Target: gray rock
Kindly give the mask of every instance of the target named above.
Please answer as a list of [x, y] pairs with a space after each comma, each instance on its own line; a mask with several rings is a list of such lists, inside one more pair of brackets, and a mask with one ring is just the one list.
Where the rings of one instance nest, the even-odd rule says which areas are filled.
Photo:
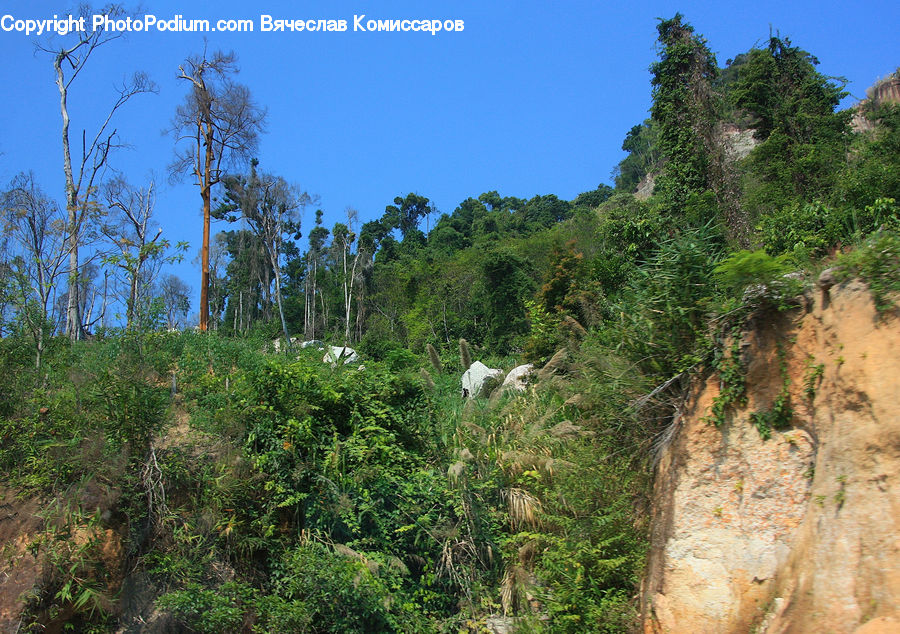
[[837, 283], [837, 279], [833, 268], [827, 268], [820, 273], [817, 282], [818, 287], [823, 291], [827, 291]]
[[485, 627], [492, 634], [510, 634], [515, 631], [516, 623], [518, 619], [516, 617], [496, 616], [491, 616], [486, 619]]
[[475, 398], [488, 395], [493, 388], [500, 380], [503, 375], [502, 370], [489, 368], [479, 361], [475, 361], [463, 375], [461, 380], [462, 386], [462, 395], [469, 398]]
[[[284, 337], [280, 337], [272, 341], [272, 347], [275, 353], [281, 352], [284, 345]], [[291, 345], [294, 346], [300, 339], [296, 337], [291, 337]]]
[[533, 364], [525, 364], [513, 368], [506, 376], [501, 386], [503, 390], [513, 390], [521, 392], [526, 390], [528, 378], [533, 372], [534, 368]]

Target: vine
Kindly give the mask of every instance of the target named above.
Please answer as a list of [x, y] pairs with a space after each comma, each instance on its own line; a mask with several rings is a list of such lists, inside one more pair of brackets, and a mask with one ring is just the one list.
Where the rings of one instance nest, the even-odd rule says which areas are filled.
[[806, 363], [806, 370], [804, 374], [804, 392], [809, 400], [813, 400], [815, 396], [818, 385], [824, 374], [825, 367], [824, 363], [814, 364], [815, 358], [811, 354]]
[[720, 392], [712, 401], [711, 414], [702, 420], [712, 423], [718, 427], [727, 422], [729, 413], [734, 407], [746, 405], [746, 396], [745, 367], [740, 357], [741, 345], [740, 328], [735, 327], [732, 331], [732, 343], [729, 349], [719, 358], [713, 362], [713, 366], [720, 376]]
[[777, 349], [779, 360], [780, 373], [782, 380], [781, 390], [769, 409], [753, 412], [750, 416], [750, 420], [756, 427], [761, 437], [765, 440], [770, 438], [773, 429], [783, 429], [788, 427], [793, 417], [793, 411], [790, 400], [790, 389], [791, 380], [788, 373], [786, 354], [784, 347], [779, 342]]

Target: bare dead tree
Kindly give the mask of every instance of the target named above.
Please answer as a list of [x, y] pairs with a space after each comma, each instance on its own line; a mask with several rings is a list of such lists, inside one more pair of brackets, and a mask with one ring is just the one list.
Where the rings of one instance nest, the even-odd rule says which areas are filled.
[[[79, 278], [79, 293], [83, 325], [86, 331], [91, 332], [97, 324], [105, 325], [107, 321], [107, 313], [110, 285], [110, 272], [105, 266], [102, 270], [102, 285], [99, 281], [101, 268], [92, 261], [82, 263]], [[58, 323], [64, 324], [65, 319], [57, 319]]]
[[298, 192], [297, 188], [290, 185], [282, 178], [264, 175], [259, 183], [261, 198], [259, 206], [251, 219], [251, 223], [264, 244], [274, 276], [276, 301], [282, 328], [288, 349], [291, 347], [291, 340], [287, 325], [283, 307], [281, 283], [281, 256], [285, 233], [299, 235], [300, 223], [299, 213], [313, 199], [305, 192]]
[[222, 180], [225, 170], [249, 159], [257, 148], [258, 136], [263, 129], [266, 111], [255, 104], [247, 87], [233, 81], [231, 77], [238, 72], [234, 53], [218, 51], [210, 55], [204, 54], [189, 58], [179, 68], [179, 78], [190, 82], [190, 91], [184, 103], [178, 107], [170, 130], [176, 140], [176, 157], [170, 168], [174, 176], [192, 175], [200, 190], [203, 207], [203, 235], [201, 253], [201, 288], [199, 328], [204, 331], [208, 330], [209, 310], [209, 247], [212, 188]]
[[[333, 238], [333, 248], [335, 252], [335, 260], [340, 259], [342, 266], [341, 278], [345, 328], [344, 337], [345, 342], [351, 342], [351, 309], [353, 301], [354, 287], [359, 280], [359, 272], [358, 267], [362, 251], [361, 247], [357, 244], [357, 252], [351, 256], [352, 246], [357, 240], [357, 236], [354, 232], [354, 226], [357, 222], [358, 216], [358, 210], [348, 206], [345, 211], [347, 218], [347, 224], [343, 225], [339, 223], [335, 225], [332, 232]], [[348, 260], [352, 261], [348, 270]]]
[[[68, 219], [69, 287], [66, 326], [66, 332], [73, 341], [82, 337], [83, 332], [78, 283], [79, 269], [79, 247], [83, 244], [85, 223], [96, 207], [91, 197], [96, 188], [102, 169], [107, 163], [110, 152], [115, 146], [116, 130], [110, 128], [114, 116], [134, 95], [157, 91], [156, 85], [143, 73], [136, 73], [118, 89], [116, 98], [105, 117], [88, 142], [87, 130], [82, 130], [81, 154], [73, 160], [70, 138], [70, 119], [68, 101], [72, 84], [86, 65], [89, 58], [98, 48], [120, 37], [119, 33], [109, 33], [103, 30], [72, 31], [71, 38], [55, 46], [51, 43], [37, 46], [39, 50], [51, 54], [59, 92], [62, 128], [63, 169], [65, 178], [66, 208]], [[114, 5], [103, 10], [112, 18], [124, 16], [125, 12], [120, 6]], [[89, 22], [94, 11], [89, 5], [82, 5], [79, 12]]]

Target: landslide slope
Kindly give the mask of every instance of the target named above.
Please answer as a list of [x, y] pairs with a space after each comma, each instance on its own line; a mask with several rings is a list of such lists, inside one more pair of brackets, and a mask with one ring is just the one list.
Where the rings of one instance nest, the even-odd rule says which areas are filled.
[[[760, 315], [743, 330], [738, 347], [745, 371], [747, 405], [736, 407], [727, 423], [715, 427], [707, 418], [721, 387], [718, 373], [695, 386], [669, 446], [663, 451], [655, 480], [652, 544], [642, 591], [644, 632], [821, 632], [850, 633], [900, 631], [900, 353], [900, 321], [895, 314], [879, 314], [864, 283], [855, 280], [827, 290], [818, 289], [805, 310], [786, 315]], [[754, 422], [788, 393], [792, 415], [789, 424], [763, 439]]]

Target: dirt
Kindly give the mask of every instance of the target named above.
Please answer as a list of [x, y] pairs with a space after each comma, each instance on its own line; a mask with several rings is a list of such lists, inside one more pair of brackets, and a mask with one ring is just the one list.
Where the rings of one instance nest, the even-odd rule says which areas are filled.
[[43, 521], [37, 514], [41, 508], [37, 499], [19, 499], [16, 491], [0, 485], [0, 631], [11, 632], [16, 630], [21, 616], [23, 602], [21, 596], [32, 589], [42, 574], [42, 565], [28, 547], [43, 528]]
[[[651, 550], [642, 591], [644, 632], [790, 633], [795, 632], [881, 632], [900, 618], [900, 321], [896, 316], [878, 314], [866, 287], [858, 281], [816, 292], [807, 310], [757, 319], [743, 335], [748, 403], [720, 428], [706, 420], [720, 387], [715, 375], [696, 385], [672, 441], [662, 455], [655, 484]], [[785, 385], [786, 378], [794, 415], [788, 429], [773, 430], [771, 439], [763, 440], [750, 420], [751, 413], [768, 410]]]

